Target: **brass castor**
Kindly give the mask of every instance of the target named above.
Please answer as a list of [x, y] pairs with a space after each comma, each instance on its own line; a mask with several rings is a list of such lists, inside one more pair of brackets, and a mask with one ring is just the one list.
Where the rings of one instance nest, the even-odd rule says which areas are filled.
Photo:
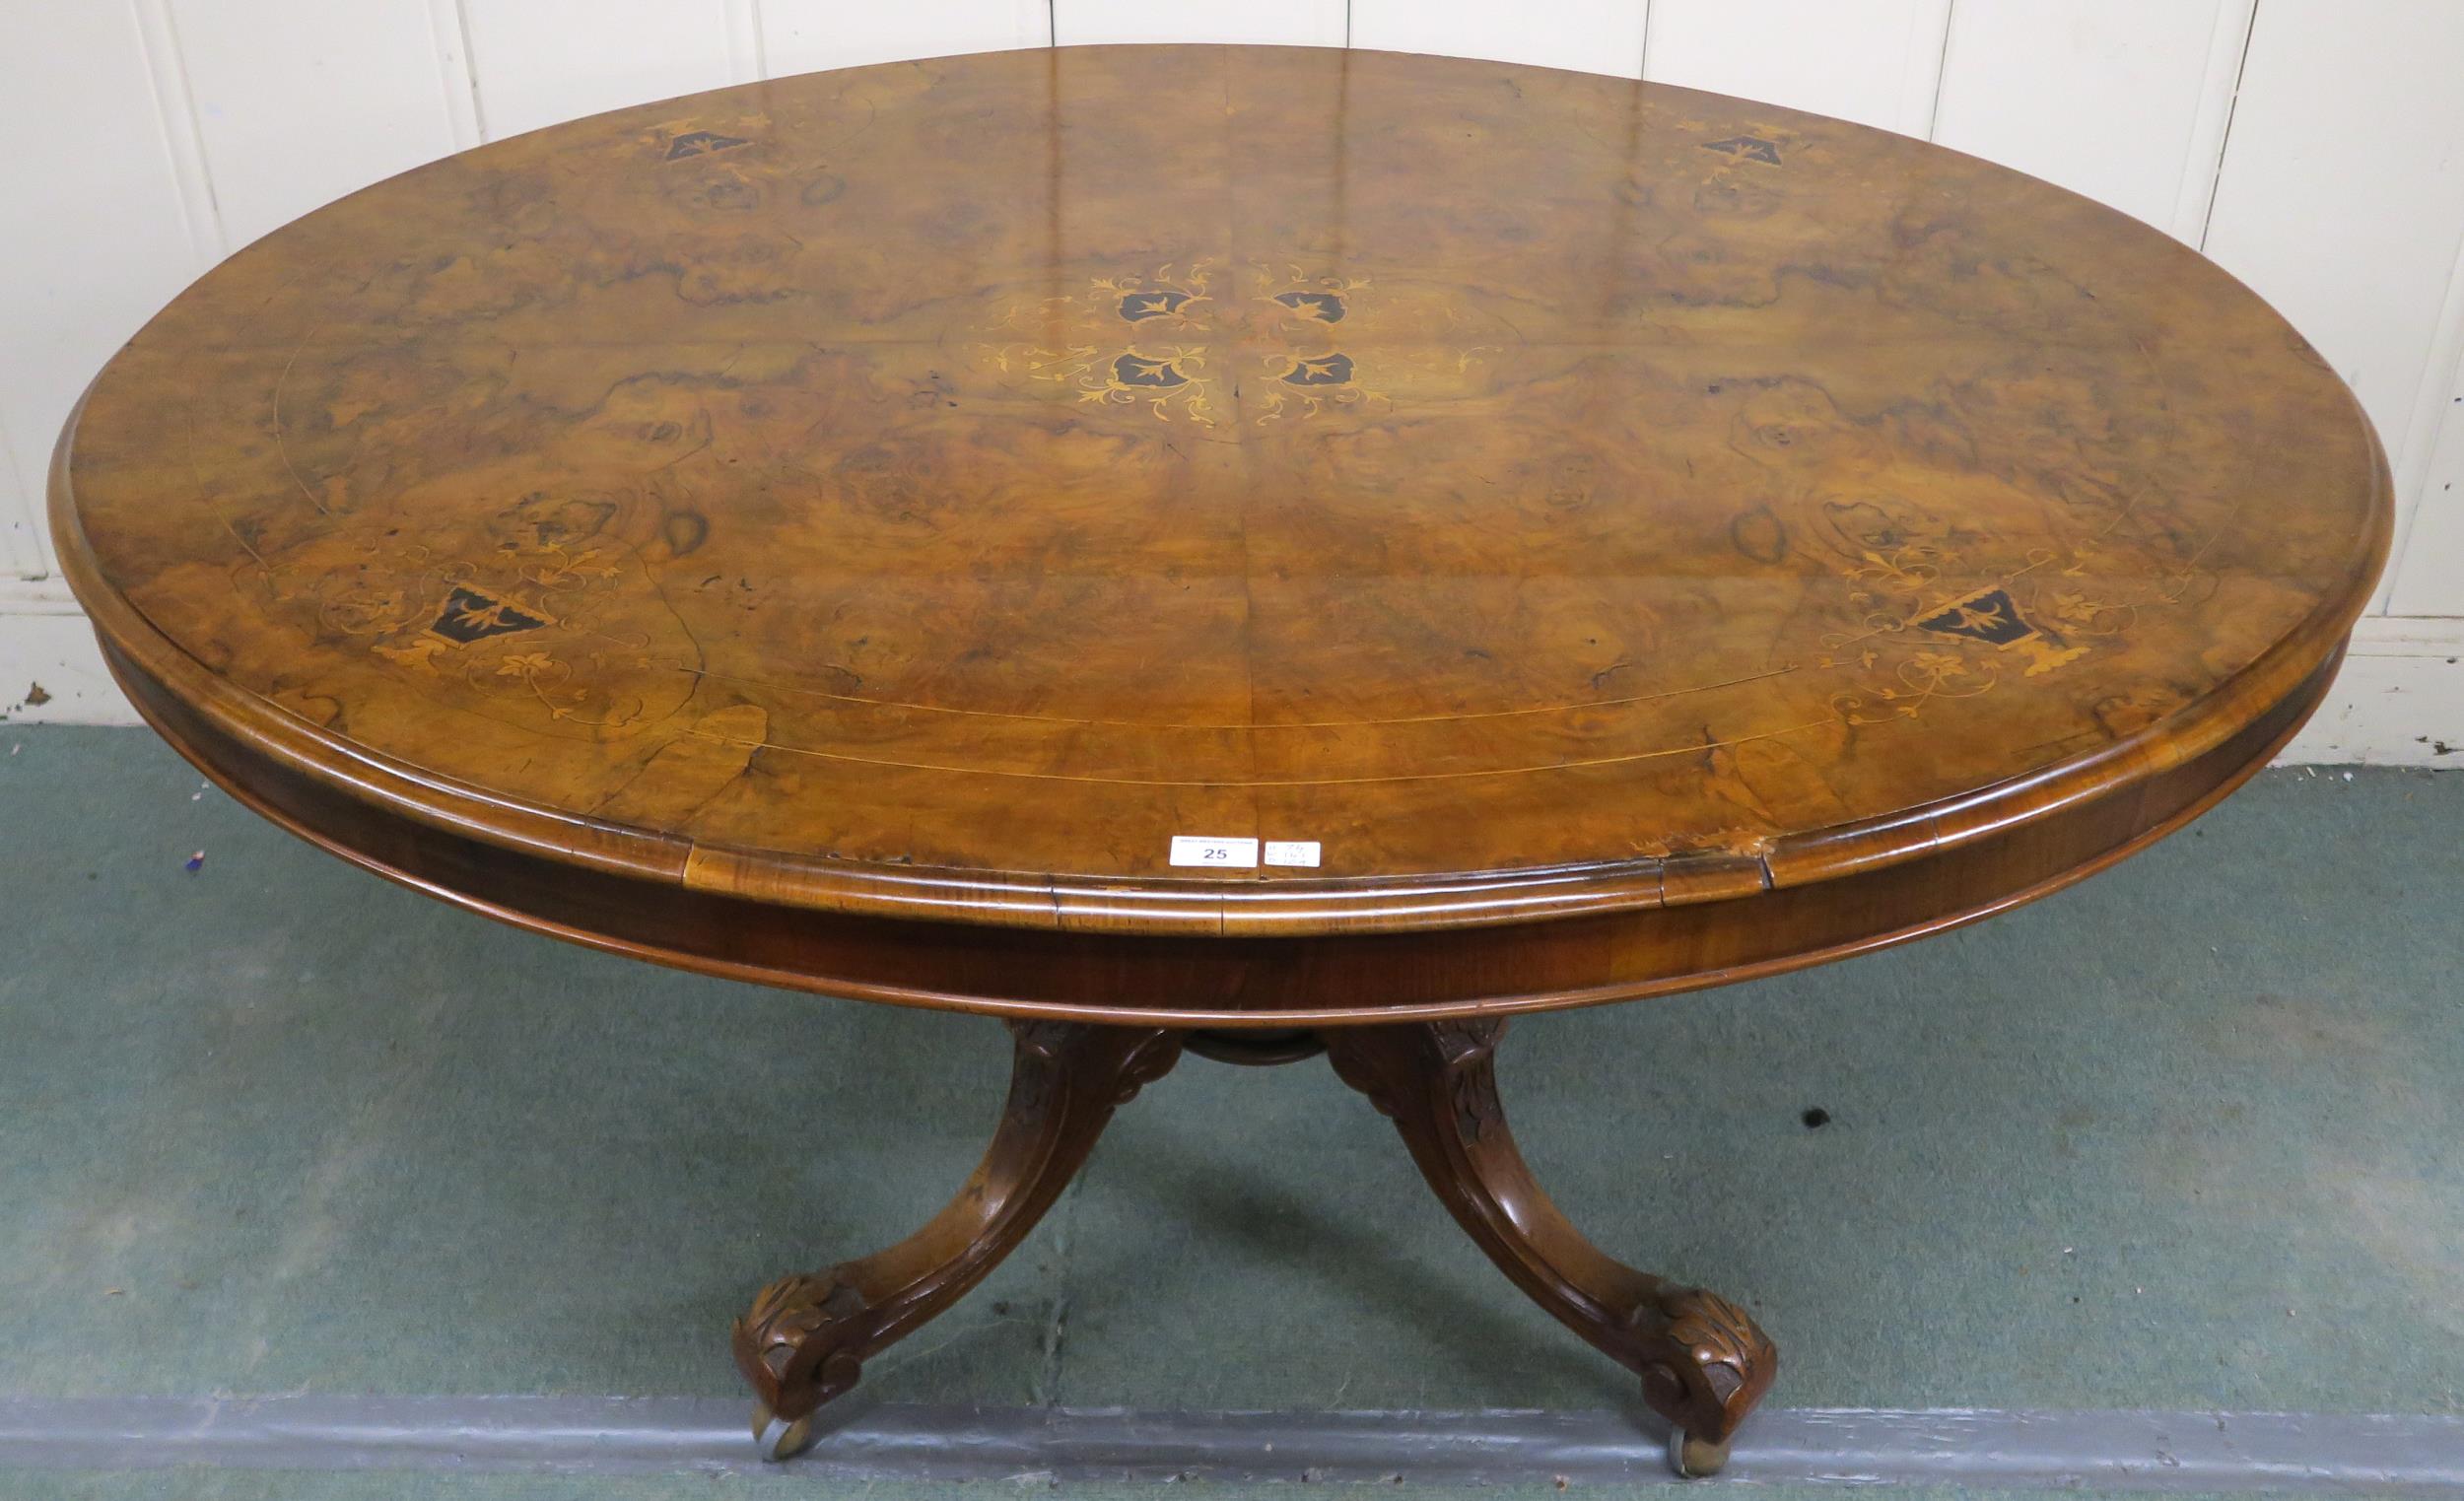
[[778, 1418], [767, 1404], [757, 1403], [753, 1411], [751, 1432], [764, 1462], [780, 1463], [792, 1458], [809, 1447], [813, 1439], [811, 1414], [790, 1423]]
[[1701, 1478], [1717, 1474], [1729, 1462], [1731, 1446], [1729, 1442], [1714, 1443], [1692, 1437], [1683, 1428], [1671, 1428], [1668, 1453], [1671, 1467], [1678, 1475], [1689, 1478]]

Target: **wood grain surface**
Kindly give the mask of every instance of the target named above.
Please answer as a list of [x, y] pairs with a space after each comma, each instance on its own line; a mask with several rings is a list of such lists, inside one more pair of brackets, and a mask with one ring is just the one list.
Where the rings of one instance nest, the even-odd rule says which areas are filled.
[[[293, 824], [408, 880], [423, 839], [537, 866], [498, 891], [422, 882], [533, 924], [716, 970], [733, 950], [518, 896], [552, 873], [689, 892], [755, 926], [781, 912], [1172, 936], [1368, 934], [1726, 905], [1745, 925], [1796, 887], [1840, 886], [2102, 807], [2070, 854], [1975, 856], [2014, 875], [1905, 910], [1844, 888], [1809, 953], [2032, 891], [2229, 785], [2308, 708], [2383, 560], [2391, 517], [2385, 460], [2343, 381], [2257, 297], [2167, 237], [2039, 181], [1899, 136], [1684, 90], [1499, 64], [1333, 49], [1111, 47], [995, 54], [788, 78], [588, 118], [466, 153], [373, 187], [260, 239], [181, 296], [104, 370], [62, 440], [51, 496], [64, 564], [133, 696], [190, 753]], [[1317, 866], [1170, 864], [1174, 837], [1315, 843]], [[1192, 1003], [1227, 1016], [1269, 1003], [1211, 994]]]

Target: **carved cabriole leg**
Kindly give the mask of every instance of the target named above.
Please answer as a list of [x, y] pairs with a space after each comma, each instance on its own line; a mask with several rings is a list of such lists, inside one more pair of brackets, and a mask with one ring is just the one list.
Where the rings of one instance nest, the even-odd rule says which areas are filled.
[[1745, 1313], [1715, 1294], [1636, 1270], [1607, 1257], [1579, 1233], [1537, 1184], [1505, 1126], [1491, 1060], [1505, 1022], [1490, 1020], [1327, 1029], [1324, 1035], [1335, 1069], [1394, 1122], [1422, 1174], [1461, 1225], [1515, 1283], [1562, 1323], [1642, 1378], [1644, 1399], [1676, 1427], [1671, 1458], [1685, 1474], [1708, 1474], [1725, 1464], [1730, 1438], [1767, 1389], [1778, 1364], [1774, 1346]]
[[1077, 1172], [1115, 1110], [1172, 1067], [1182, 1050], [1179, 1033], [1154, 1029], [1013, 1021], [1013, 1073], [1003, 1116], [984, 1159], [956, 1196], [922, 1229], [887, 1250], [817, 1272], [787, 1276], [765, 1289], [733, 1327], [734, 1359], [760, 1400], [754, 1427], [773, 1458], [785, 1458], [808, 1442], [810, 1413], [856, 1385], [863, 1361], [942, 1312], [977, 1284], [1024, 1239]]

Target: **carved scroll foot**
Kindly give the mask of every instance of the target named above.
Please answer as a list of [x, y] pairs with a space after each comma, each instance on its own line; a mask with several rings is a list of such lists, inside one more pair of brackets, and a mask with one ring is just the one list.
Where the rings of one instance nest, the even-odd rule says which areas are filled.
[[762, 1291], [732, 1329], [734, 1360], [757, 1396], [754, 1433], [767, 1458], [785, 1459], [810, 1442], [810, 1414], [857, 1384], [863, 1361], [935, 1317], [976, 1285], [1021, 1242], [1075, 1175], [1115, 1110], [1172, 1067], [1182, 1048], [1179, 1034], [1162, 1030], [1013, 1021], [1013, 1074], [1002, 1119], [981, 1164], [955, 1197], [917, 1233], [884, 1251], [820, 1271], [785, 1277]]
[[1602, 1253], [1577, 1231], [1535, 1181], [1507, 1128], [1491, 1063], [1503, 1020], [1330, 1028], [1324, 1035], [1335, 1070], [1392, 1120], [1426, 1180], [1465, 1230], [1523, 1291], [1589, 1342], [1641, 1377], [1644, 1399], [1674, 1426], [1670, 1459], [1681, 1474], [1713, 1474], [1726, 1463], [1731, 1437], [1768, 1388], [1778, 1366], [1775, 1346], [1745, 1312], [1715, 1294], [1633, 1269]]

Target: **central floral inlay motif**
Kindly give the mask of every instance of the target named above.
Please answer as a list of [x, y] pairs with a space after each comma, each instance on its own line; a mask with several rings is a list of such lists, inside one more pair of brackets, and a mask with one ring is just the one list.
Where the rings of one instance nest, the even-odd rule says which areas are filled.
[[1020, 302], [1008, 307], [988, 332], [1018, 336], [981, 350], [995, 372], [1072, 387], [1081, 402], [1114, 406], [1145, 405], [1158, 419], [1216, 426], [1234, 421], [1236, 410], [1260, 426], [1341, 408], [1393, 403], [1385, 390], [1366, 385], [1363, 365], [1333, 333], [1370, 293], [1370, 281], [1254, 262], [1233, 270], [1202, 259], [1180, 269], [1168, 264], [1147, 275], [1091, 277], [1081, 293]]

